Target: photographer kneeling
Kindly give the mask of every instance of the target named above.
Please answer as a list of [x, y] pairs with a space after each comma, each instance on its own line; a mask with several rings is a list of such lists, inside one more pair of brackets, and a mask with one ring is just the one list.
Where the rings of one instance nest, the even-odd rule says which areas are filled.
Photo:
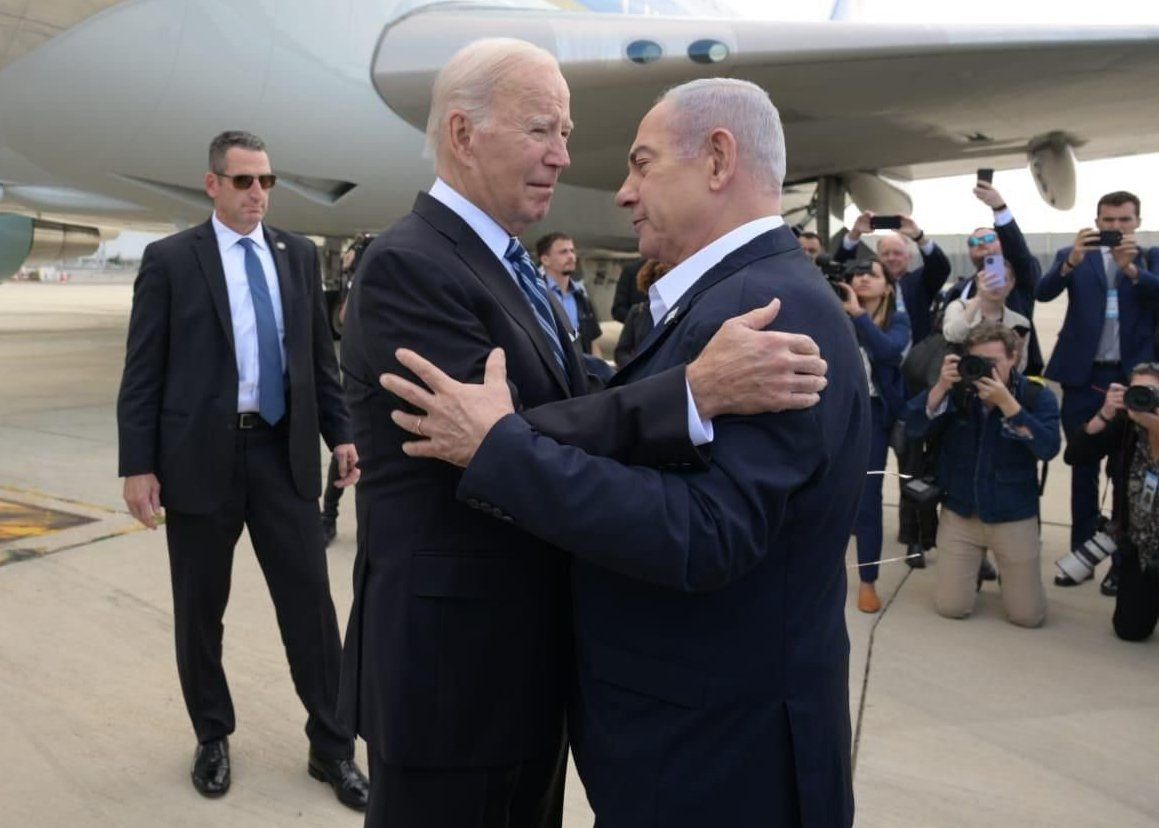
[[1159, 363], [1143, 363], [1131, 370], [1129, 389], [1117, 383], [1111, 384], [1099, 412], [1074, 435], [1067, 448], [1064, 459], [1067, 463], [1096, 464], [1109, 455], [1117, 455], [1118, 463], [1112, 465], [1114, 493], [1110, 533], [1118, 546], [1119, 583], [1113, 620], [1115, 634], [1123, 640], [1142, 641], [1152, 634], [1159, 619], [1159, 497], [1159, 412]]
[[875, 258], [867, 261], [859, 260], [846, 267], [846, 281], [834, 281], [834, 285], [854, 326], [866, 371], [871, 397], [871, 434], [869, 466], [871, 473], [866, 479], [854, 525], [861, 583], [858, 600], [858, 609], [869, 614], [879, 611], [882, 605], [875, 589], [883, 542], [882, 476], [871, 472], [884, 470], [893, 423], [905, 416], [904, 380], [900, 369], [902, 358], [910, 343], [910, 323], [907, 315], [896, 307], [895, 282], [886, 273], [881, 262]]
[[1038, 461], [1049, 461], [1060, 449], [1059, 407], [1052, 391], [1029, 381], [1015, 370], [1020, 345], [1014, 331], [996, 322], [984, 320], [971, 330], [965, 341], [967, 356], [946, 355], [938, 383], [909, 402], [907, 428], [910, 436], [923, 437], [937, 432], [942, 439], [936, 479], [944, 494], [937, 539], [939, 554], [935, 578], [935, 606], [940, 615], [953, 618], [969, 616], [975, 603], [979, 563], [986, 548], [993, 550], [1000, 574], [1002, 602], [1009, 622], [1032, 628], [1044, 622], [1046, 605], [1040, 569], [1040, 546], [1038, 534]]

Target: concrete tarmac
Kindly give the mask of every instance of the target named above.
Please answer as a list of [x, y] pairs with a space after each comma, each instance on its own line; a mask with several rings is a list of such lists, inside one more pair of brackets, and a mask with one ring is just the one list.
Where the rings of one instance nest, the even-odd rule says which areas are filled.
[[[0, 286], [0, 500], [87, 517], [89, 521], [54, 532], [0, 542], [0, 826], [327, 826], [360, 824], [360, 816], [338, 804], [329, 788], [307, 777], [303, 711], [293, 691], [270, 600], [246, 535], [238, 545], [226, 625], [225, 660], [237, 711], [238, 730], [231, 740], [234, 786], [224, 799], [209, 801], [195, 794], [188, 777], [194, 741], [183, 705], [175, 668], [168, 566], [163, 535], [139, 528], [124, 509], [116, 467], [115, 407], [131, 293], [130, 285], [9, 283]], [[1026, 631], [1004, 622], [996, 584], [984, 585], [973, 617], [958, 622], [941, 618], [932, 611], [933, 568], [913, 572], [902, 563], [883, 564], [879, 590], [886, 607], [871, 617], [855, 610], [857, 577], [853, 569], [847, 613], [853, 648], [850, 681], [859, 826], [1153, 826], [1159, 823], [1159, 642], [1131, 644], [1116, 640], [1109, 625], [1114, 600], [1099, 595], [1096, 580], [1068, 590], [1052, 587], [1053, 563], [1067, 548], [1069, 475], [1057, 459], [1044, 497], [1043, 572], [1049, 601], [1045, 627]], [[342, 623], [350, 606], [354, 528], [352, 498], [347, 494], [329, 559], [333, 594]], [[594, 822], [574, 772], [567, 792], [567, 828], [585, 828]], [[1036, 318], [1049, 350], [1066, 304], [1039, 305]], [[896, 509], [886, 507], [886, 558], [897, 556]], [[887, 480], [887, 501], [896, 504], [895, 486]]]

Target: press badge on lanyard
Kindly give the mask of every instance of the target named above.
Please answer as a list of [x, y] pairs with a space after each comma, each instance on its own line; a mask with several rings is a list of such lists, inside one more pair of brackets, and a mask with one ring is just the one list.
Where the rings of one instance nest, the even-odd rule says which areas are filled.
[[1119, 310], [1118, 293], [1117, 289], [1108, 289], [1106, 297], [1106, 305], [1105, 318], [1108, 320], [1119, 320]]
[[1141, 505], [1143, 513], [1150, 513], [1152, 509], [1157, 490], [1159, 492], [1159, 472], [1153, 469], [1146, 470], [1146, 472], [1143, 483], [1143, 490], [1141, 496]]

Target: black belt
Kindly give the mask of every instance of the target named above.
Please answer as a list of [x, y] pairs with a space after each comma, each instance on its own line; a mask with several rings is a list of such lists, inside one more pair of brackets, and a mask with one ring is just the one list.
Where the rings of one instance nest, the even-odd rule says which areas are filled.
[[1119, 361], [1097, 361], [1097, 360], [1093, 362], [1093, 367], [1104, 368], [1110, 368], [1117, 369], [1121, 368], [1122, 363]]
[[239, 412], [237, 416], [236, 425], [239, 430], [267, 430], [275, 427], [270, 425], [262, 418], [258, 412]]

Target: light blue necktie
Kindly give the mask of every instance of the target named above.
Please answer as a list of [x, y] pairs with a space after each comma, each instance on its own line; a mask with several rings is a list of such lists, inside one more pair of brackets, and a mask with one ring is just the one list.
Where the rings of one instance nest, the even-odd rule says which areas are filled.
[[541, 276], [532, 264], [527, 252], [517, 238], [511, 238], [505, 257], [512, 265], [518, 281], [532, 308], [539, 324], [551, 347], [555, 358], [566, 378], [569, 374], [565, 356]]
[[272, 301], [262, 265], [254, 250], [254, 240], [243, 237], [239, 242], [244, 249], [246, 275], [254, 309], [258, 342], [259, 371], [258, 395], [260, 416], [271, 426], [277, 424], [285, 414], [285, 394], [280, 343]]

